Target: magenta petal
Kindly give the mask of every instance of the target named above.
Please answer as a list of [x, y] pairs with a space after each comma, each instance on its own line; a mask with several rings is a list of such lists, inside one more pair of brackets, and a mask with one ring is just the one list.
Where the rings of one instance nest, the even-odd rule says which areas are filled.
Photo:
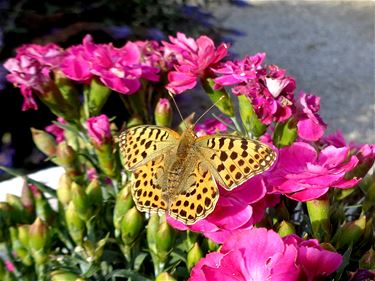
[[284, 254], [277, 259], [276, 258], [273, 264], [269, 264], [269, 266], [272, 266], [271, 277], [269, 280], [276, 281], [291, 281], [298, 280], [300, 272], [300, 267], [298, 267], [296, 263], [297, 263], [298, 251], [296, 247], [291, 245], [287, 245], [286, 244]]
[[320, 139], [323, 135], [325, 130], [325, 126], [315, 122], [311, 119], [303, 119], [299, 121], [298, 120], [297, 126], [298, 132], [297, 130], [299, 137], [300, 137], [305, 140], [310, 141], [316, 141]]
[[329, 189], [328, 187], [324, 187], [326, 188], [314, 189], [305, 189], [301, 191], [295, 193], [289, 194], [284, 194], [288, 197], [292, 199], [297, 201], [304, 202], [311, 200], [316, 199], [327, 193]]
[[304, 168], [307, 162], [314, 162], [317, 158], [317, 153], [315, 149], [310, 145], [306, 143], [302, 142], [295, 142], [289, 147], [284, 148], [280, 150], [278, 166], [283, 168], [289, 171], [303, 171]]
[[190, 281], [202, 281], [207, 280], [204, 273], [202, 269], [202, 267], [217, 268], [220, 266], [221, 259], [222, 259], [224, 255], [220, 253], [214, 252], [208, 254], [197, 263], [192, 270], [189, 280]]
[[319, 164], [323, 166], [331, 167], [335, 167], [338, 163], [342, 163], [346, 158], [350, 150], [349, 147], [335, 148], [337, 147], [332, 146], [328, 146], [322, 150], [319, 156]]
[[184, 73], [173, 71], [168, 74], [168, 76], [169, 84], [165, 87], [169, 90], [176, 94], [178, 94], [190, 89], [194, 88], [197, 82], [197, 77], [191, 74]]

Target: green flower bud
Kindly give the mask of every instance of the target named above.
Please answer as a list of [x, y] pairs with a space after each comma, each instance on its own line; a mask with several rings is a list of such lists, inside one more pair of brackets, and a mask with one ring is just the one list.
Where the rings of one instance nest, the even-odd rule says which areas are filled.
[[336, 237], [335, 241], [337, 241], [336, 246], [336, 248], [342, 249], [352, 244], [353, 245], [357, 242], [358, 242], [361, 237], [364, 233], [366, 225], [366, 216], [362, 215], [357, 220], [350, 222], [348, 222], [342, 226], [337, 237]]
[[135, 208], [137, 207], [132, 207], [131, 209], [127, 211], [121, 223], [121, 238], [125, 245], [131, 245], [137, 238], [143, 227], [144, 218], [142, 214]]
[[120, 171], [119, 171], [117, 163], [116, 155], [113, 150], [113, 143], [111, 142], [109, 143], [103, 143], [102, 145], [98, 146], [95, 147], [95, 151], [98, 158], [100, 168], [101, 168], [105, 175], [115, 180], [118, 176]]
[[30, 225], [29, 225], [23, 224], [25, 225], [20, 225], [17, 227], [18, 235], [18, 239], [21, 243], [23, 247], [28, 248], [29, 240], [29, 229]]
[[0, 231], [0, 242], [5, 242], [8, 238], [9, 235], [8, 230], [8, 226], [9, 226], [11, 221], [12, 207], [6, 202], [0, 202], [0, 226], [1, 224]]
[[51, 223], [54, 221], [56, 215], [49, 203], [47, 199], [42, 192], [38, 191], [37, 190], [34, 194], [36, 209], [36, 215], [44, 221]]
[[243, 126], [245, 127], [246, 131], [251, 133], [253, 136], [258, 137], [262, 135], [266, 130], [267, 126], [262, 123], [259, 119], [255, 111], [251, 102], [247, 96], [243, 95], [239, 95], [238, 97], [239, 107], [240, 114]]
[[148, 246], [152, 254], [157, 254], [156, 243], [156, 234], [158, 230], [159, 224], [159, 215], [155, 213], [152, 213], [150, 216], [149, 222], [148, 222], [146, 231], [147, 239]]
[[187, 255], [187, 264], [188, 270], [191, 270], [198, 261], [203, 257], [203, 253], [197, 241], [189, 251]]
[[11, 214], [11, 220], [12, 224], [25, 223], [27, 223], [27, 214], [22, 204], [21, 198], [17, 196], [12, 194], [7, 194], [6, 197], [6, 199], [8, 203], [12, 210]]
[[285, 122], [281, 123], [277, 123], [274, 133], [273, 138], [273, 143], [279, 148], [280, 148], [291, 145], [295, 140], [297, 136], [297, 125], [296, 121], [292, 118], [291, 118]]
[[38, 129], [31, 128], [32, 137], [35, 144], [39, 150], [45, 154], [50, 157], [54, 157], [56, 154], [57, 147], [57, 143], [54, 137], [51, 135], [41, 130], [36, 130]]
[[80, 104], [79, 99], [79, 95], [77, 91], [74, 87], [72, 81], [65, 76], [61, 71], [55, 71], [54, 74], [54, 80], [64, 100], [70, 108], [70, 110], [74, 116], [79, 117], [79, 106]]
[[160, 98], [155, 108], [154, 116], [155, 118], [155, 124], [159, 126], [169, 127], [171, 126], [172, 118], [172, 109], [169, 100], [165, 98]]
[[217, 251], [219, 247], [219, 245], [215, 243], [215, 242], [210, 239], [206, 239], [207, 241], [207, 247], [210, 252]]
[[359, 267], [362, 268], [370, 270], [375, 268], [375, 252], [371, 247], [362, 257], [359, 261]]
[[126, 128], [129, 128], [134, 127], [139, 125], [143, 125], [144, 123], [141, 116], [140, 116], [136, 114], [132, 116], [128, 121], [126, 125]]
[[65, 211], [65, 218], [69, 233], [73, 240], [77, 245], [81, 245], [84, 236], [85, 228], [85, 223], [78, 214], [78, 213], [73, 202], [70, 202], [68, 206]]
[[163, 272], [161, 273], [156, 277], [155, 281], [177, 281], [176, 279], [171, 276], [168, 272]]
[[[213, 87], [215, 83], [214, 83], [213, 79], [207, 78], [209, 79], [203, 79], [201, 80], [203, 88], [208, 95], [212, 101], [221, 112], [230, 117], [234, 117], [234, 108], [233, 103], [230, 97], [226, 91], [224, 87], [219, 90], [214, 90]], [[222, 99], [219, 101], [220, 97]]]
[[310, 220], [312, 227], [313, 235], [321, 241], [328, 241], [330, 237], [330, 219], [329, 208], [330, 204], [327, 194], [318, 199], [313, 200], [306, 202], [307, 207]]
[[89, 184], [86, 189], [86, 193], [89, 201], [92, 205], [97, 206], [101, 206], [103, 202], [103, 196], [102, 191], [99, 180], [96, 178], [89, 183]]
[[291, 223], [284, 221], [282, 221], [279, 226], [277, 231], [280, 236], [283, 237], [284, 237], [290, 234], [294, 234], [295, 233], [295, 229], [293, 225]]
[[157, 231], [155, 236], [156, 248], [156, 252], [160, 261], [165, 263], [173, 247], [175, 239], [175, 230], [170, 227], [166, 220], [165, 216], [160, 217], [160, 223]]
[[106, 102], [111, 92], [111, 89], [110, 89], [101, 83], [99, 79], [96, 78], [91, 80], [90, 88], [88, 98], [85, 102], [84, 107], [87, 107], [89, 111], [89, 116], [86, 117], [98, 115], [101, 111], [102, 108]]
[[32, 255], [34, 259], [37, 264], [41, 264], [45, 263], [48, 257], [48, 250], [47, 252], [50, 237], [48, 226], [38, 217], [37, 217], [34, 223], [30, 226], [29, 231], [29, 245], [31, 252]]
[[79, 163], [77, 160], [77, 155], [76, 153], [71, 146], [70, 146], [64, 141], [58, 144], [56, 155], [58, 157], [56, 158], [58, 163], [65, 168], [66, 174], [71, 177], [76, 177], [80, 175], [81, 173], [79, 165]]
[[16, 228], [12, 227], [9, 229], [12, 242], [12, 249], [24, 264], [28, 266], [32, 265], [32, 259], [28, 250], [28, 246], [25, 247], [18, 238], [19, 234]]
[[67, 206], [69, 204], [72, 199], [71, 189], [72, 181], [71, 179], [68, 175], [64, 173], [60, 178], [58, 183], [57, 190], [57, 197], [59, 201], [63, 206]]
[[35, 212], [35, 206], [34, 197], [30, 187], [26, 181], [24, 181], [24, 182], [21, 193], [21, 201], [24, 208], [29, 216], [29, 217], [33, 217], [33, 216]]
[[113, 222], [117, 233], [119, 233], [120, 232], [121, 224], [122, 219], [125, 214], [130, 208], [134, 206], [133, 200], [130, 191], [130, 183], [129, 183], [117, 194], [116, 199], [113, 215]]
[[72, 281], [85, 280], [83, 279], [82, 279], [76, 274], [63, 269], [59, 269], [59, 270], [52, 271], [49, 275], [50, 275], [51, 281]]
[[82, 220], [86, 221], [90, 218], [92, 213], [91, 204], [87, 195], [84, 189], [79, 185], [75, 182], [73, 182], [71, 186], [72, 200], [73, 203], [75, 208], [76, 209], [78, 214]]

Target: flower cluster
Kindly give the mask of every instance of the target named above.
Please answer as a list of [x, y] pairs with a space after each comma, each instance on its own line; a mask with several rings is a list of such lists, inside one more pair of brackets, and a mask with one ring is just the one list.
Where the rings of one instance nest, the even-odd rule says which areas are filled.
[[[265, 64], [266, 54], [260, 53], [237, 60], [228, 59], [228, 44], [216, 44], [206, 35], [195, 39], [178, 32], [176, 37], [170, 36], [168, 41], [146, 41], [126, 42], [122, 47], [95, 43], [89, 34], [81, 44], [64, 49], [56, 45], [26, 45], [16, 49], [16, 56], [7, 60], [8, 80], [21, 89], [24, 100], [22, 110], [37, 109], [36, 97], [48, 106], [58, 120], [43, 130], [31, 128], [35, 145], [54, 163], [65, 169], [56, 191], [38, 182], [24, 186], [21, 198], [9, 196], [6, 204], [0, 203], [0, 221], [9, 227], [0, 228], [0, 241], [6, 241], [7, 247], [14, 250], [15, 255], [6, 255], [15, 267], [10, 267], [0, 259], [0, 278], [20, 272], [29, 274], [33, 265], [36, 271], [29, 280], [75, 280], [83, 276], [93, 279], [130, 278], [143, 279], [152, 263], [156, 280], [173, 280], [167, 269], [185, 277], [191, 271], [190, 280], [316, 280], [332, 277], [342, 263], [342, 254], [350, 255], [346, 248], [351, 247], [350, 268], [358, 267], [369, 268], [374, 256], [371, 246], [373, 235], [374, 187], [372, 178], [367, 176], [375, 161], [375, 145], [347, 143], [340, 132], [325, 136], [327, 126], [320, 114], [320, 97], [302, 91], [296, 96], [296, 80], [279, 66]], [[174, 150], [169, 142], [158, 152], [158, 146], [168, 134], [143, 134], [128, 142], [118, 136], [118, 126], [128, 128], [149, 123], [168, 128], [173, 122], [170, 94], [179, 95], [199, 85], [221, 113], [193, 126], [198, 141], [210, 139], [209, 135], [228, 134], [219, 140], [225, 149], [232, 150], [231, 159], [236, 159], [238, 154], [235, 147], [226, 143], [231, 134], [245, 138], [249, 136], [257, 138], [274, 150], [278, 160], [267, 171], [258, 169], [267, 162], [267, 154], [258, 153], [260, 144], [249, 140], [241, 147], [242, 159], [227, 167], [227, 177], [241, 175], [241, 168], [254, 169], [240, 185], [229, 190], [219, 185], [221, 174], [215, 173], [211, 158], [202, 153], [202, 167], [208, 168], [216, 180], [220, 196], [211, 212], [190, 226], [168, 215], [169, 209], [157, 208], [154, 201], [170, 200], [167, 186], [163, 186], [161, 195], [155, 194], [157, 177], [165, 171]], [[127, 118], [103, 114], [102, 109], [112, 91], [119, 93]], [[132, 181], [131, 171], [122, 172], [120, 149], [124, 155], [134, 154], [135, 172], [142, 176], [144, 187], [134, 191], [141, 181]], [[57, 212], [51, 208], [45, 192], [58, 199]], [[176, 126], [179, 130], [192, 123], [192, 114]], [[48, 256], [60, 257], [58, 263], [49, 263]], [[234, 110], [234, 99], [238, 100], [239, 114]], [[142, 211], [159, 211], [146, 217]], [[220, 153], [220, 161], [225, 162], [228, 156]], [[51, 234], [59, 242], [51, 244]], [[66, 251], [78, 258], [65, 257]], [[126, 270], [116, 268], [125, 263]]]

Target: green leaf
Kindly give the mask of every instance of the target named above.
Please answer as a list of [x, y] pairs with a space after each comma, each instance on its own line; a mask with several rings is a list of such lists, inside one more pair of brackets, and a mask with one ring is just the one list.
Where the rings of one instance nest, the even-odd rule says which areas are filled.
[[136, 257], [134, 261], [134, 269], [137, 271], [139, 271], [144, 261], [148, 255], [148, 253], [142, 252], [140, 253], [139, 253]]
[[295, 120], [291, 117], [289, 120], [283, 123], [277, 123], [274, 134], [273, 139], [273, 143], [279, 148], [280, 148], [291, 145], [295, 140], [297, 136], [297, 129]]
[[242, 121], [244, 127], [245, 127], [246, 131], [251, 133], [253, 136], [258, 137], [264, 134], [264, 133], [267, 128], [267, 126], [262, 123], [259, 119], [255, 112], [251, 102], [248, 97], [244, 95], [240, 95], [239, 97], [238, 95], [239, 107], [240, 114]]
[[343, 259], [342, 263], [339, 268], [336, 272], [335, 280], [341, 280], [341, 277], [345, 269], [349, 264], [350, 262], [350, 258], [352, 251], [352, 245], [350, 245], [343, 255]]

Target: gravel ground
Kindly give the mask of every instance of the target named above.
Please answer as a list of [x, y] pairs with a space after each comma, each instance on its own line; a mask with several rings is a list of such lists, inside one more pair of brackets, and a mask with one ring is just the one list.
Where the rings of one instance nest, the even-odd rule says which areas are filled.
[[328, 132], [332, 132], [338, 129], [342, 130], [347, 140], [365, 143], [375, 143], [375, 48], [374, 28], [375, 24], [375, 3], [368, 1], [339, 2], [327, 1], [250, 1], [250, 5], [240, 7], [226, 4], [218, 5], [212, 4], [212, 10], [223, 27], [240, 31], [245, 35], [236, 37], [232, 48], [240, 57], [258, 52], [267, 52], [267, 58], [266, 63], [279, 65], [287, 70], [289, 74], [296, 78], [298, 92], [302, 90], [321, 96], [321, 115], [328, 125]]

